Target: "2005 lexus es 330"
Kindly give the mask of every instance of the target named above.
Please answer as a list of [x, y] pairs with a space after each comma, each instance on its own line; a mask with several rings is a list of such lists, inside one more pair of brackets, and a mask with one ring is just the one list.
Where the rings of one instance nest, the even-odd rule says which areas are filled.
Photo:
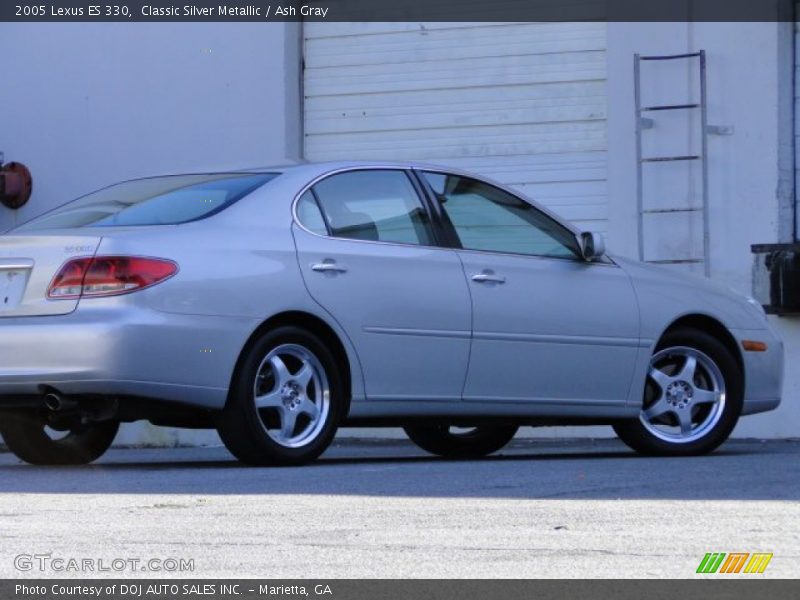
[[420, 448], [444, 456], [481, 456], [501, 449], [522, 425], [611, 424], [625, 443], [644, 454], [685, 455], [712, 451], [728, 437], [740, 416], [774, 409], [780, 401], [784, 351], [758, 303], [709, 281], [604, 254], [601, 236], [580, 232], [516, 192], [469, 174], [414, 164], [328, 163], [244, 172], [165, 176], [130, 181], [102, 189], [35, 218], [0, 238], [0, 430], [9, 448], [24, 461], [39, 464], [87, 463], [110, 447], [120, 422], [146, 419], [158, 425], [217, 428], [229, 451], [248, 464], [301, 464], [316, 458], [330, 443], [339, 425], [402, 426]]

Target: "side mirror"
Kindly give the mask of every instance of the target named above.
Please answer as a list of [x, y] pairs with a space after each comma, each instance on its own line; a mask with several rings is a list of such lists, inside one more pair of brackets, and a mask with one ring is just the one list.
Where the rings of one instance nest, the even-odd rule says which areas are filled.
[[583, 232], [580, 237], [581, 249], [584, 260], [589, 261], [593, 261], [602, 257], [605, 252], [605, 243], [602, 234], [595, 232]]

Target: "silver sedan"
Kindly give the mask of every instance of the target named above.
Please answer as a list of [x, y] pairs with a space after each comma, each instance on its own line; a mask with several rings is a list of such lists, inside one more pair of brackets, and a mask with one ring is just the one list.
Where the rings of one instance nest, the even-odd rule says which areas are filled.
[[711, 281], [605, 254], [601, 235], [583, 233], [515, 191], [468, 173], [417, 164], [327, 163], [240, 172], [163, 176], [125, 182], [94, 192], [33, 219], [0, 238], [0, 433], [19, 458], [34, 464], [88, 463], [111, 445], [120, 422], [143, 419], [166, 426], [217, 428], [229, 451], [248, 464], [301, 464], [323, 453], [339, 426], [403, 426], [416, 445], [442, 456], [481, 456], [501, 449], [523, 425], [610, 424], [631, 448], [649, 454], [684, 455], [709, 452], [726, 440], [740, 416], [774, 409], [780, 401], [784, 351], [758, 303]]

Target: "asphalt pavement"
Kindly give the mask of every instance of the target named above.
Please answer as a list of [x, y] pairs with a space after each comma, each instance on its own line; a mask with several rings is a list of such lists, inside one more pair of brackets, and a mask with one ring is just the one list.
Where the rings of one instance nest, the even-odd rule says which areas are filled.
[[248, 468], [237, 464], [223, 448], [114, 449], [93, 466], [48, 468], [23, 465], [8, 453], [0, 454], [0, 577], [65, 577], [176, 576], [165, 570], [184, 560], [184, 577], [333, 578], [432, 578], [691, 577], [706, 552], [769, 552], [775, 555], [762, 577], [798, 577], [800, 568], [800, 441], [732, 441], [712, 456], [674, 459], [638, 457], [615, 440], [553, 442], [522, 438], [497, 455], [483, 460], [447, 461], [428, 456], [401, 440], [349, 440], [337, 442], [315, 465], [299, 468]]

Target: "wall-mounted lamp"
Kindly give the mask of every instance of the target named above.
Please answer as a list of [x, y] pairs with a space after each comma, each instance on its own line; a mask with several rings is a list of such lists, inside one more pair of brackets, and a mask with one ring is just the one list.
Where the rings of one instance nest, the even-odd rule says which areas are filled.
[[3, 153], [0, 153], [0, 201], [5, 206], [12, 209], [17, 209], [24, 205], [30, 197], [32, 189], [32, 177], [30, 172], [26, 166], [17, 162], [3, 163]]

